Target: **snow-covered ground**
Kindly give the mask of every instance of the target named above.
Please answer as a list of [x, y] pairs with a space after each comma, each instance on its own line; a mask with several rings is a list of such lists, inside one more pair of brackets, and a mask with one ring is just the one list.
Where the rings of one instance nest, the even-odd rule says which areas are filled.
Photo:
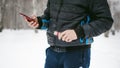
[[[50, 45], [47, 44], [46, 35], [46, 31], [39, 31], [39, 33], [36, 33], [32, 30], [16, 30], [18, 31], [10, 30], [5, 30], [1, 33], [0, 34], [0, 68], [44, 68], [45, 53], [45, 49]], [[110, 35], [110, 37], [108, 38], [106, 38], [102, 35], [95, 37], [95, 40], [93, 44], [92, 45], [91, 61], [91, 65], [90, 68], [120, 68], [120, 57], [120, 44], [119, 46], [120, 40], [120, 33], [118, 33], [114, 36]]]

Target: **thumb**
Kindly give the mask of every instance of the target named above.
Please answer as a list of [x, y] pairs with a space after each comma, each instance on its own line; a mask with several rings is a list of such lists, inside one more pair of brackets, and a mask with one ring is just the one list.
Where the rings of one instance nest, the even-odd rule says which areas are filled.
[[54, 31], [54, 35], [57, 36], [59, 35], [59, 32], [58, 31]]
[[31, 18], [35, 21], [33, 22], [37, 22], [38, 24], [37, 16], [36, 15], [32, 15]]
[[36, 19], [37, 18], [36, 15], [32, 15], [31, 17], [32, 19]]

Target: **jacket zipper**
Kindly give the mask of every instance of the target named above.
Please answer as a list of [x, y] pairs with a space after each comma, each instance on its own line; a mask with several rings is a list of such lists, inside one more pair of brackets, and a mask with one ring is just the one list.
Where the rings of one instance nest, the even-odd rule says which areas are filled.
[[[59, 10], [58, 8], [58, 12], [56, 18], [56, 24], [57, 22], [56, 26], [60, 24], [58, 22], [60, 11], [61, 13], [61, 9], [63, 4], [63, 0], [61, 0]], [[56, 44], [57, 40], [56, 42], [57, 37], [55, 37], [54, 39], [54, 43], [56, 46]], [[55, 28], [58, 32], [59, 28], [59, 27], [55, 27]]]

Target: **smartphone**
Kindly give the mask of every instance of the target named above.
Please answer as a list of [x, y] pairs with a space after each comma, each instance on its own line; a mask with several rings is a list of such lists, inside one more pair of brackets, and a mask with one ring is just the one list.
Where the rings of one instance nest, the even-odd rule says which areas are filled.
[[31, 21], [35, 22], [35, 19], [33, 19], [30, 17], [22, 13], [18, 13], [23, 16], [27, 19], [28, 22], [33, 22]]

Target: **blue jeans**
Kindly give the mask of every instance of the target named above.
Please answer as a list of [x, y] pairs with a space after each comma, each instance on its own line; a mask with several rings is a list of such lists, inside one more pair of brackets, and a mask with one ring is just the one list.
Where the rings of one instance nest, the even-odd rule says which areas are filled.
[[54, 52], [52, 49], [48, 48], [46, 50], [46, 59], [45, 68], [89, 68], [90, 62], [90, 49], [92, 48], [86, 48], [72, 51], [68, 52]]

